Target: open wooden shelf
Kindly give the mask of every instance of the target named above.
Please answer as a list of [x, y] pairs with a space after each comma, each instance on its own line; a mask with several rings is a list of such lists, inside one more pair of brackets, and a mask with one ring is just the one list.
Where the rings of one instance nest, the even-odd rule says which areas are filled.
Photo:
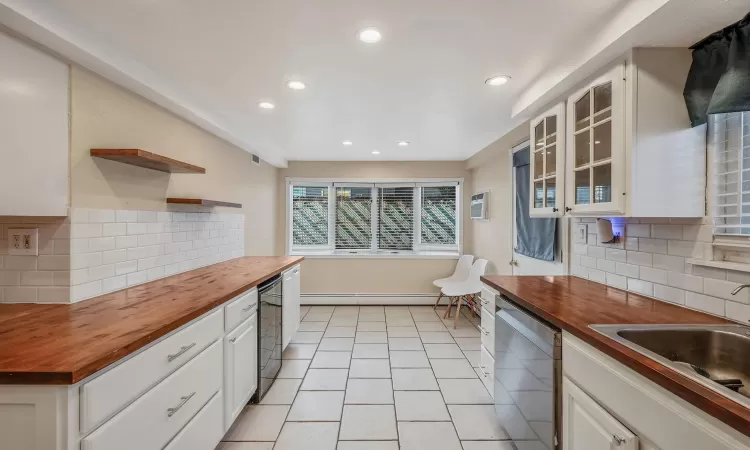
[[207, 169], [159, 155], [140, 149], [90, 149], [91, 156], [115, 161], [127, 164], [168, 173], [183, 173], [204, 174]]
[[182, 204], [204, 206], [212, 207], [219, 206], [235, 208], [241, 208], [243, 204], [228, 202], [220, 201], [203, 199], [185, 198], [167, 198], [167, 204]]

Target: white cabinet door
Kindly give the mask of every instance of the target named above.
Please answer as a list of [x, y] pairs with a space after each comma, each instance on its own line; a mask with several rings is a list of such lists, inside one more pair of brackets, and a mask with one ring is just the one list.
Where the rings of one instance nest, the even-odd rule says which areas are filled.
[[565, 131], [565, 103], [559, 104], [532, 120], [530, 126], [530, 139], [532, 150], [530, 157], [530, 175], [529, 216], [534, 217], [561, 217], [564, 213], [564, 193]]
[[257, 366], [258, 342], [257, 315], [256, 313], [224, 338], [225, 354], [224, 362], [225, 366], [225, 430], [229, 428], [256, 390], [258, 379]]
[[0, 187], [0, 215], [19, 216], [68, 216], [69, 197], [69, 65], [38, 49], [0, 32], [0, 93]]
[[283, 293], [282, 320], [282, 349], [286, 348], [299, 328], [300, 318], [300, 266], [298, 265], [283, 273], [283, 284], [282, 289]]
[[566, 186], [566, 212], [573, 214], [607, 214], [620, 215], [625, 214], [625, 203], [624, 199], [626, 167], [625, 154], [625, 119], [626, 115], [625, 88], [625, 62], [619, 62], [609, 70], [573, 94], [568, 98], [566, 119], [567, 153], [565, 170]]
[[639, 450], [639, 438], [600, 406], [582, 390], [566, 377], [563, 377], [563, 450]]

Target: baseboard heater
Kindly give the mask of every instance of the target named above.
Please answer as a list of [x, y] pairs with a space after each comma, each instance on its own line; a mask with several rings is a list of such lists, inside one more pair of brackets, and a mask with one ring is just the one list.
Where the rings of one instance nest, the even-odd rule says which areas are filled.
[[[304, 294], [301, 294], [301, 304], [306, 305], [431, 305], [435, 303], [438, 293], [385, 294], [367, 293], [326, 293]], [[447, 305], [447, 299], [441, 299], [441, 303], [445, 301]]]

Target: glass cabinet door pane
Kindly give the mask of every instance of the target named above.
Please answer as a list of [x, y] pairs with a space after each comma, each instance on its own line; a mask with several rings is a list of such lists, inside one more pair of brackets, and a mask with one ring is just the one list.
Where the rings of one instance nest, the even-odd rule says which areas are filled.
[[544, 181], [538, 181], [534, 183], [534, 208], [540, 208], [544, 207], [544, 201], [543, 196], [544, 192], [543, 185]]
[[594, 122], [597, 122], [611, 116], [611, 110], [602, 111], [612, 106], [612, 83], [608, 83], [594, 87]]
[[590, 134], [589, 129], [583, 132], [575, 135], [575, 167], [580, 167], [585, 165], [589, 163], [590, 157]]
[[611, 202], [612, 181], [611, 164], [607, 164], [599, 166], [593, 168], [594, 190], [594, 203], [606, 203]]
[[590, 169], [575, 171], [575, 204], [590, 204]]
[[534, 179], [540, 179], [543, 175], [543, 155], [544, 151], [534, 152]]
[[548, 139], [548, 143], [551, 143], [550, 142], [549, 138], [556, 133], [557, 117], [556, 115], [552, 115], [554, 116], [550, 116], [545, 119], [546, 127], [546, 134], [545, 134]]
[[546, 196], [545, 194], [546, 202], [546, 207], [550, 207], [554, 208], [556, 205], [556, 181], [554, 178], [546, 179]]
[[586, 127], [590, 124], [590, 92], [587, 92], [584, 96], [575, 103], [575, 130], [577, 131], [582, 129]]
[[613, 124], [609, 120], [608, 122], [600, 124], [594, 127], [594, 162], [609, 159], [612, 154], [612, 141], [611, 137], [612, 133], [611, 125]]
[[544, 132], [544, 120], [535, 127], [534, 132], [535, 135], [534, 138], [535, 145], [534, 150], [538, 150], [545, 145]]
[[556, 145], [553, 145], [544, 150], [546, 162], [545, 176], [554, 175], [556, 172]]

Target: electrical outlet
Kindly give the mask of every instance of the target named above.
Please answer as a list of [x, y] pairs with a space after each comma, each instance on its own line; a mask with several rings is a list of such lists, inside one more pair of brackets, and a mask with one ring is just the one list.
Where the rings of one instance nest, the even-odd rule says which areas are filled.
[[577, 225], [576, 234], [576, 243], [583, 244], [587, 243], [587, 224], [579, 224]]
[[38, 256], [38, 228], [8, 228], [8, 254], [12, 255]]

